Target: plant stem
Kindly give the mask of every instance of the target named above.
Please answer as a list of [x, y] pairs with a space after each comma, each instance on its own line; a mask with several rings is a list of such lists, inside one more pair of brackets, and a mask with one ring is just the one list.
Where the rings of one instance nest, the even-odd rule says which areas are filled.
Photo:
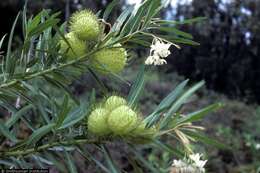
[[67, 141], [61, 142], [57, 142], [46, 144], [36, 147], [23, 150], [9, 151], [1, 151], [0, 153], [0, 157], [20, 156], [28, 155], [29, 154], [39, 152], [47, 149], [50, 148], [58, 146], [68, 146], [80, 144], [86, 143], [84, 144], [92, 144], [99, 143], [101, 142], [97, 140], [83, 139], [77, 139], [79, 140]]
[[[65, 64], [60, 64], [56, 66], [52, 67], [48, 69], [43, 70], [30, 75], [26, 76], [22, 79], [21, 79], [22, 81], [26, 81], [37, 77], [42, 76], [46, 74], [50, 73], [56, 70], [61, 69], [74, 64], [78, 63], [82, 61], [87, 60], [88, 57], [96, 52], [101, 50], [102, 49], [108, 48], [111, 46], [112, 46], [118, 42], [123, 41], [121, 40], [127, 39], [127, 40], [123, 42], [127, 42], [130, 38], [131, 39], [135, 34], [142, 33], [140, 29], [139, 31], [135, 31], [135, 32], [120, 39], [118, 41], [111, 44], [107, 45], [103, 47], [102, 46], [93, 51], [82, 56], [75, 60], [69, 62]], [[16, 79], [14, 79], [10, 81], [2, 84], [0, 85], [0, 89], [11, 87], [15, 85], [21, 81]]]
[[[84, 60], [86, 60], [87, 57], [93, 54], [97, 51], [101, 49], [103, 49], [104, 48], [100, 48], [95, 51], [93, 51], [82, 56], [75, 60], [69, 62], [65, 64], [59, 64], [58, 66], [52, 67], [48, 69], [40, 71], [30, 75], [24, 77], [22, 80], [25, 81], [41, 76], [45, 75], [46, 74], [50, 73], [56, 70], [61, 69], [66, 67], [80, 62]], [[6, 83], [0, 85], [0, 89], [5, 88], [11, 87], [12, 86], [20, 82], [18, 81], [20, 80], [14, 79]]]

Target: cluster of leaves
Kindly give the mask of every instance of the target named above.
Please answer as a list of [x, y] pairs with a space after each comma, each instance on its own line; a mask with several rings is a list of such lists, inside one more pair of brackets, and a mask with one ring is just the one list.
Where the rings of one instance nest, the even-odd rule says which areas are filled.
[[[117, 167], [106, 145], [109, 140], [99, 138], [89, 134], [84, 122], [96, 101], [96, 94], [94, 88], [85, 99], [80, 100], [73, 95], [69, 87], [70, 83], [86, 72], [90, 73], [103, 91], [102, 95], [106, 95], [108, 91], [99, 76], [87, 63], [92, 54], [101, 49], [107, 48], [119, 43], [126, 47], [133, 48], [139, 45], [150, 46], [153, 37], [159, 37], [173, 43], [178, 42], [186, 42], [187, 38], [182, 37], [187, 34], [172, 27], [180, 23], [172, 21], [167, 21], [156, 18], [157, 13], [169, 2], [162, 0], [145, 0], [138, 8], [131, 6], [125, 9], [106, 35], [101, 39], [93, 49], [85, 55], [70, 61], [61, 61], [63, 55], [59, 53], [59, 40], [62, 39], [69, 44], [64, 36], [66, 23], [60, 26], [59, 13], [51, 14], [49, 10], [44, 10], [35, 16], [28, 19], [26, 15], [26, 5], [22, 13], [18, 13], [9, 36], [7, 52], [2, 56], [1, 66], [0, 87], [0, 105], [7, 113], [6, 120], [0, 120], [0, 137], [2, 144], [0, 150], [0, 165], [4, 168], [30, 168], [35, 164], [41, 167], [54, 166], [62, 172], [66, 172], [66, 168], [71, 172], [78, 172], [73, 159], [73, 153], [77, 153], [90, 162], [94, 163], [105, 172], [120, 172], [120, 168]], [[216, 144], [215, 142], [198, 133], [196, 126], [191, 125], [191, 122], [200, 120], [208, 113], [219, 108], [221, 104], [215, 104], [184, 116], [179, 113], [182, 106], [205, 82], [201, 82], [187, 89], [188, 79], [176, 87], [158, 106], [145, 120], [149, 127], [156, 125], [160, 130], [153, 142], [144, 146], [150, 148], [157, 147], [163, 150], [170, 151], [173, 156], [183, 156], [185, 151], [189, 149], [188, 142], [192, 140], [201, 140], [207, 143]], [[142, 66], [132, 86], [127, 99], [130, 106], [138, 108], [138, 100], [145, 85], [144, 75], [147, 69]], [[128, 158], [136, 170], [141, 170], [141, 165], [152, 172], [158, 172], [158, 168], [147, 162], [144, 156], [138, 151], [144, 148], [128, 143], [127, 147], [134, 154]], [[14, 31], [19, 17], [22, 17], [24, 42], [22, 46], [13, 51], [12, 46]], [[87, 144], [93, 146], [104, 155], [106, 163], [102, 163], [89, 153], [84, 146]], [[185, 145], [179, 150], [163, 142], [164, 137], [180, 141]], [[103, 13], [96, 14], [105, 21], [118, 1], [114, 0]], [[28, 135], [24, 137], [19, 136], [22, 127], [29, 131]], [[165, 33], [174, 33], [175, 37], [163, 37]], [[5, 39], [5, 35], [0, 42], [0, 49]], [[195, 19], [181, 23], [187, 23], [197, 21]], [[112, 76], [122, 79], [117, 73]], [[62, 163], [67, 163], [68, 169]]]

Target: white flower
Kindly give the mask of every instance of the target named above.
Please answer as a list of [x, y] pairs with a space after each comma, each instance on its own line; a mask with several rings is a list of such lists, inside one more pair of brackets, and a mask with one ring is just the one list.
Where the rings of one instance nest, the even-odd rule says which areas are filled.
[[[146, 59], [145, 64], [148, 65], [160, 65], [167, 64], [166, 60], [162, 58], [165, 58], [171, 54], [171, 52], [169, 50], [170, 46], [174, 44], [169, 43], [165, 43], [164, 41], [159, 38], [154, 38], [152, 45], [149, 47], [151, 47], [150, 52], [150, 56]], [[177, 46], [176, 44], [175, 46]]]
[[168, 43], [164, 43], [164, 42], [158, 39], [155, 39], [155, 43], [152, 45], [151, 46], [151, 52], [152, 50], [154, 54], [159, 56], [163, 58], [164, 58], [170, 55], [172, 53], [169, 50], [169, 49], [172, 44]]
[[171, 169], [171, 173], [204, 173], [205, 171], [204, 167], [203, 169], [197, 167], [190, 163], [189, 162], [188, 160], [184, 159], [182, 160], [173, 160], [172, 166]]
[[151, 56], [150, 56], [146, 59], [145, 64], [148, 65], [152, 65], [152, 64], [156, 65], [160, 65], [167, 64], [166, 60], [162, 59], [157, 55], [153, 55]]
[[201, 169], [202, 170], [204, 170], [204, 167], [207, 161], [208, 160], [200, 160], [200, 159], [202, 155], [198, 153], [197, 154], [193, 154], [188, 157], [193, 161], [194, 165], [195, 166]]
[[255, 145], [255, 149], [258, 150], [260, 150], [260, 143], [259, 143]]
[[173, 160], [172, 166], [178, 168], [180, 168], [188, 166], [188, 165], [185, 161], [181, 160]]

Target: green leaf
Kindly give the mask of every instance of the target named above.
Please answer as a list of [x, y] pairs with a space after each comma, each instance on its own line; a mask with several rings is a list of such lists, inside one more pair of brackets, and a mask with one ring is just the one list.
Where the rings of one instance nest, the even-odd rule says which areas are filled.
[[147, 122], [147, 126], [150, 127], [156, 123], [160, 117], [160, 113], [164, 110], [165, 110], [170, 107], [177, 98], [182, 94], [183, 94], [183, 91], [189, 80], [185, 80], [176, 87], [170, 94], [165, 97], [157, 107], [152, 114], [150, 114], [146, 119], [145, 117], [145, 122]]
[[122, 37], [131, 33], [132, 31], [133, 33], [136, 29], [135, 26], [136, 24], [140, 24], [141, 22], [142, 17], [145, 13], [145, 6], [147, 6], [148, 2], [147, 0], [146, 2], [142, 2], [140, 6], [138, 7], [140, 8], [133, 8], [132, 12], [131, 10], [131, 14], [130, 16], [123, 26], [120, 33], [120, 37], [121, 35]]
[[207, 19], [207, 17], [195, 17], [195, 18], [183, 20], [184, 21], [177, 21], [163, 20], [158, 20], [157, 23], [164, 24], [168, 24], [166, 25], [171, 24], [176, 25], [191, 24], [196, 22], [200, 22]]
[[9, 131], [8, 127], [6, 127], [4, 123], [3, 124], [2, 120], [0, 120], [0, 133], [6, 137], [8, 139], [16, 143], [17, 142], [18, 142], [17, 138], [15, 136], [12, 132]]
[[193, 39], [193, 36], [190, 34], [182, 31], [176, 28], [172, 27], [163, 27], [159, 26], [161, 27], [152, 27], [148, 29], [157, 29], [161, 31], [167, 32], [169, 34], [175, 34], [182, 37], [190, 39]]
[[23, 36], [25, 39], [26, 35], [27, 30], [26, 32], [27, 28], [27, 8], [28, 0], [25, 0], [23, 9], [22, 14], [22, 24]]
[[[198, 46], [201, 44], [192, 40], [183, 38], [178, 38], [176, 37], [168, 40], [169, 41], [171, 41], [173, 43], [180, 43], [188, 45]], [[167, 37], [163, 37], [166, 39], [167, 41]]]
[[65, 85], [67, 84], [61, 83], [63, 82], [56, 79], [50, 77], [46, 75], [43, 75], [43, 76], [46, 81], [59, 89], [61, 89], [71, 97], [69, 98], [72, 98], [75, 103], [79, 105], [79, 101], [78, 100], [73, 94], [68, 87], [68, 86]]
[[38, 13], [35, 17], [31, 18], [28, 22], [26, 30], [27, 30], [26, 36], [27, 35], [34, 29], [38, 26], [41, 21], [41, 19], [45, 18], [47, 16], [48, 12], [46, 10], [42, 10], [42, 11]]
[[144, 173], [140, 166], [139, 166], [137, 162], [134, 158], [134, 157], [130, 155], [126, 157], [128, 158], [128, 160], [133, 168], [133, 172], [136, 173]]
[[49, 19], [47, 20], [46, 21], [46, 22], [40, 24], [35, 28], [31, 30], [28, 34], [28, 37], [36, 36], [40, 34], [45, 30], [52, 26], [56, 25], [59, 21], [59, 19]]
[[13, 57], [11, 57], [12, 52], [11, 50], [12, 42], [14, 34], [14, 32], [18, 19], [20, 15], [20, 13], [17, 14], [19, 15], [17, 15], [13, 24], [9, 38], [7, 52], [5, 62], [5, 73], [9, 73], [7, 74], [11, 76], [14, 71], [15, 65], [15, 58]]
[[230, 149], [230, 150], [232, 149], [228, 146], [224, 144], [219, 142], [214, 139], [209, 138], [204, 134], [196, 132], [189, 131], [185, 131], [185, 134], [188, 135], [193, 138], [206, 144], [214, 146], [221, 149]]
[[104, 20], [107, 20], [109, 16], [111, 13], [111, 12], [116, 5], [121, 1], [119, 0], [113, 0], [107, 7], [104, 12], [103, 17]]
[[144, 159], [144, 158], [140, 153], [140, 152], [133, 148], [131, 149], [135, 156], [137, 160], [138, 161], [142, 163], [140, 164], [144, 166], [152, 172], [150, 173], [159, 173], [160, 171], [155, 168], [152, 164], [153, 163], [150, 163]]
[[102, 146], [102, 150], [104, 154], [105, 159], [106, 163], [107, 161], [108, 167], [111, 173], [120, 173], [120, 172], [117, 167], [108, 150], [105, 146]]
[[39, 141], [39, 140], [47, 134], [55, 127], [55, 123], [53, 123], [43, 126], [32, 133], [32, 134], [29, 138], [27, 142], [27, 145], [32, 145]]
[[67, 116], [68, 116], [69, 112], [71, 109], [71, 107], [69, 105], [69, 97], [66, 95], [61, 106], [61, 110], [62, 109], [58, 116], [58, 118], [56, 124], [56, 128], [59, 128], [62, 124]]
[[111, 32], [120, 31], [120, 30], [122, 26], [125, 22], [126, 20], [134, 9], [134, 7], [132, 6], [128, 7], [121, 13], [121, 14], [117, 19], [113, 26], [111, 30]]
[[2, 45], [6, 36], [6, 33], [2, 38], [0, 42], [0, 51], [2, 47]]
[[67, 171], [67, 167], [66, 169], [64, 163], [60, 162], [60, 158], [56, 156], [54, 152], [49, 152], [45, 151], [45, 153], [44, 153], [46, 157], [47, 159], [48, 157], [48, 160], [54, 164], [55, 168], [59, 170], [61, 172], [65, 172]]
[[9, 167], [16, 167], [16, 163], [15, 165], [13, 162], [5, 160], [0, 159], [0, 165], [5, 165]]
[[34, 108], [34, 106], [30, 104], [28, 105], [27, 105], [22, 108], [18, 111], [14, 113], [11, 117], [11, 118], [8, 119], [6, 123], [5, 122], [6, 127], [10, 128], [12, 126], [26, 113], [33, 108]]
[[204, 85], [205, 82], [203, 81], [201, 82], [200, 82], [189, 89], [180, 96], [177, 101], [173, 104], [169, 110], [165, 115], [165, 116], [162, 120], [160, 124], [160, 127], [161, 129], [165, 127], [166, 125], [167, 127], [168, 122], [171, 118], [172, 115], [177, 112], [182, 105], [186, 102], [188, 98], [192, 96], [194, 93], [195, 92]]
[[70, 127], [79, 122], [85, 118], [87, 114], [87, 112], [82, 112], [80, 108], [77, 108], [77, 109], [70, 113], [69, 114], [65, 119], [60, 127], [58, 128], [59, 130], [64, 129]]
[[180, 150], [179, 150], [175, 147], [173, 147], [170, 145], [165, 144], [158, 140], [156, 140], [154, 144], [157, 145], [155, 146], [161, 149], [161, 150], [166, 151], [170, 153], [174, 156], [174, 155], [178, 157], [179, 158], [183, 158], [185, 155], [185, 153]]
[[132, 86], [127, 99], [128, 101], [128, 103], [131, 107], [135, 105], [137, 102], [140, 96], [145, 84], [144, 75], [145, 77], [145, 67], [143, 64], [140, 68], [139, 72], [135, 81], [134, 82], [133, 86]]
[[223, 105], [222, 103], [218, 103], [211, 105], [198, 111], [191, 113], [182, 118], [178, 120], [177, 124], [181, 124], [185, 123], [192, 122], [200, 120], [205, 117], [208, 113], [215, 111], [220, 108], [224, 106]]
[[104, 83], [102, 81], [96, 73], [90, 68], [88, 68], [88, 72], [89, 71], [91, 75], [95, 80], [99, 86], [104, 95], [106, 95], [108, 92], [108, 90]]
[[65, 153], [66, 159], [68, 164], [69, 172], [72, 173], [77, 173], [77, 170], [75, 165], [70, 154], [66, 151], [64, 151]]
[[111, 173], [109, 169], [104, 166], [103, 163], [102, 163], [98, 160], [90, 153], [85, 149], [81, 147], [78, 147], [77, 151], [87, 160], [93, 161], [97, 166], [105, 172], [107, 173]]
[[159, 12], [162, 7], [161, 5], [160, 7], [161, 1], [162, 0], [153, 0], [152, 2], [151, 0], [148, 8], [148, 11], [146, 12], [143, 27], [146, 27], [150, 22], [153, 17]]

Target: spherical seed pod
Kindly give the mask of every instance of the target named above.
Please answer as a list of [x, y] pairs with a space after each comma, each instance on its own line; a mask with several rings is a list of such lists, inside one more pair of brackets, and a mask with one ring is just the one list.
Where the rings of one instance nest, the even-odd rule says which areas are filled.
[[88, 118], [88, 130], [92, 133], [99, 136], [104, 136], [110, 133], [111, 132], [108, 127], [107, 122], [107, 120], [109, 112], [108, 110], [102, 108], [98, 108], [91, 112], [91, 113]]
[[121, 72], [124, 68], [126, 64], [127, 56], [126, 50], [124, 48], [120, 48], [121, 45], [119, 43], [116, 47], [112, 48], [103, 49], [95, 53], [90, 60], [90, 64], [93, 69], [98, 72], [104, 75], [111, 73], [117, 73]]
[[99, 36], [101, 31], [100, 27], [99, 22], [95, 14], [88, 10], [80, 10], [82, 11], [75, 12], [72, 16], [70, 20], [70, 27], [69, 25], [70, 30], [76, 34], [79, 38], [80, 39], [88, 41], [95, 41], [97, 40]]
[[61, 39], [59, 43], [60, 43], [60, 53], [65, 55], [67, 59], [71, 59], [78, 58], [86, 54], [87, 48], [87, 46], [85, 42], [77, 38], [77, 37], [74, 33], [70, 32], [65, 35], [65, 37], [70, 45], [70, 47], [65, 40]]
[[125, 105], [124, 105], [115, 109], [109, 114], [107, 122], [110, 130], [116, 135], [125, 135], [135, 128], [136, 127], [138, 122], [137, 123], [138, 118], [137, 115], [132, 109]]
[[111, 111], [117, 108], [118, 107], [123, 106], [121, 105], [126, 105], [127, 103], [127, 102], [124, 98], [117, 96], [110, 96], [105, 102], [104, 106], [107, 110]]

